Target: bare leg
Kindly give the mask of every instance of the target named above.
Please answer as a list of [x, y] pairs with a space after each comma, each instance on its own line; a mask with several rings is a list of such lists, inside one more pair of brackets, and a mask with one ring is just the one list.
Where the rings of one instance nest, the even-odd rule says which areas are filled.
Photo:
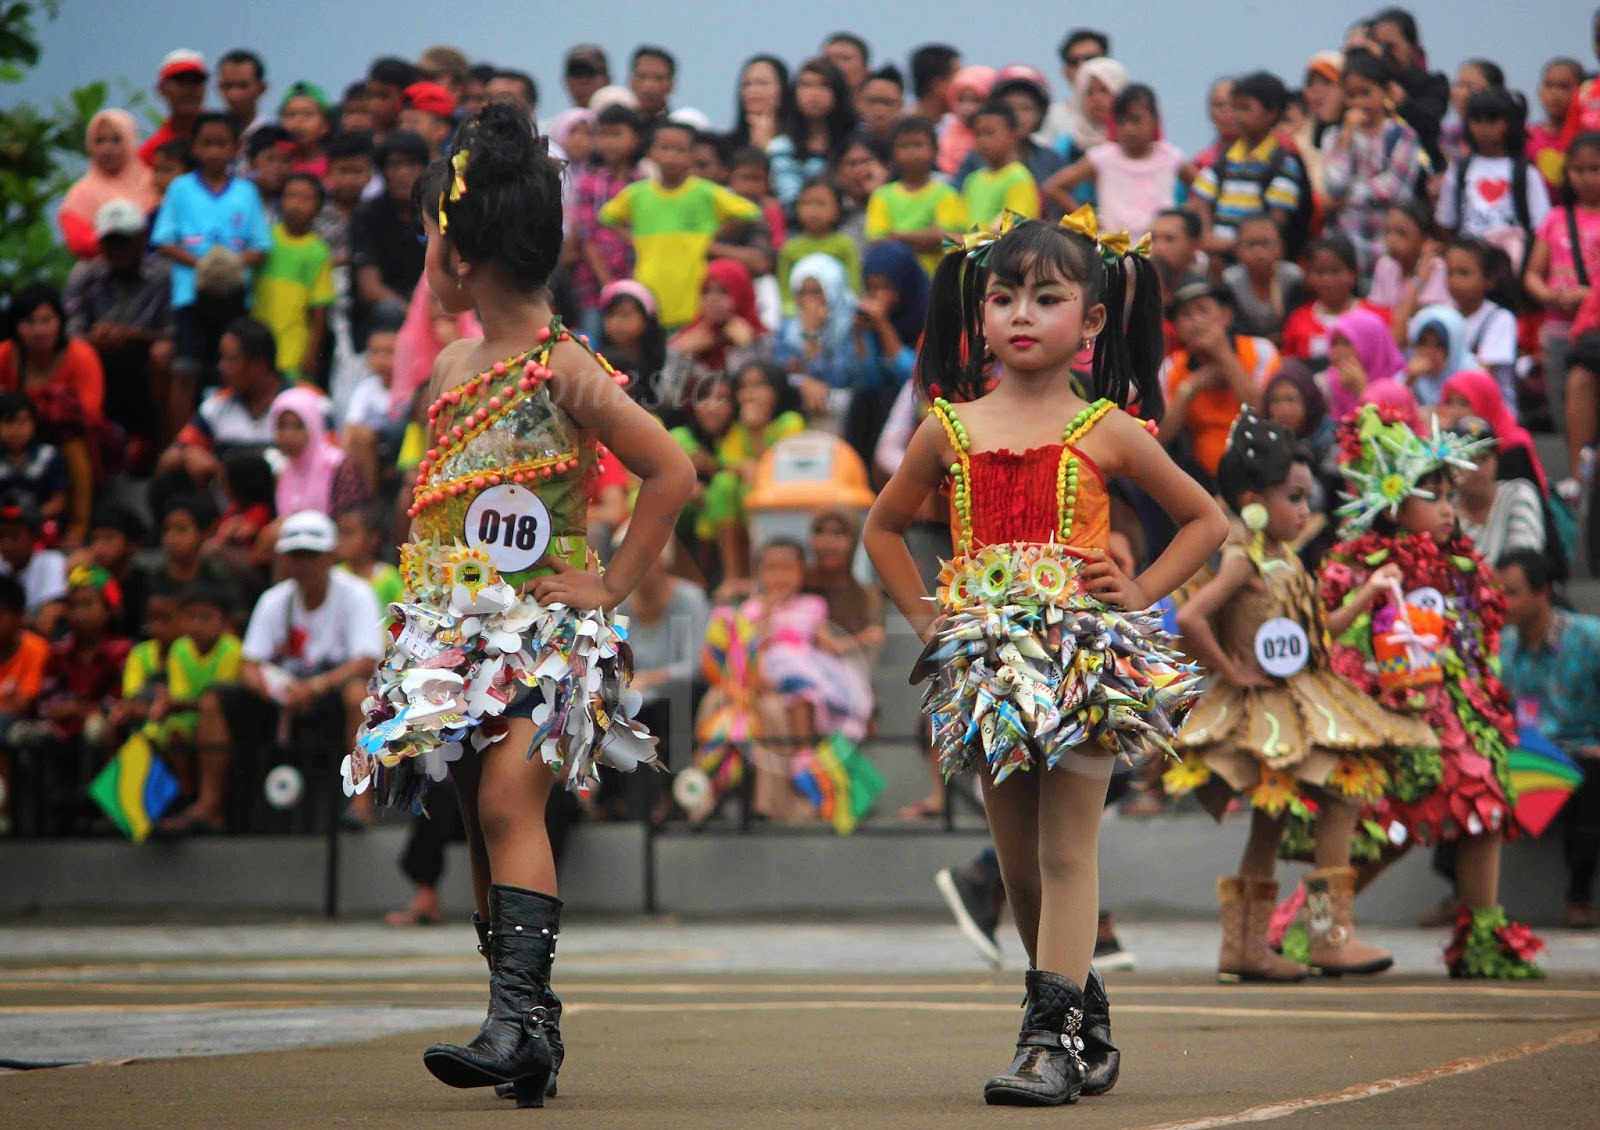
[[1039, 853], [1040, 772], [1033, 770], [1014, 772], [999, 786], [993, 784], [986, 769], [979, 769], [991, 836], [999, 862], [1007, 898], [1020, 939], [1028, 955], [1030, 966], [1036, 966], [1041, 904], [1041, 883]]
[[231, 736], [220, 698], [214, 691], [207, 691], [198, 699], [195, 744], [196, 769], [198, 780], [195, 800], [186, 810], [162, 822], [162, 827], [177, 830], [195, 819], [221, 828], [224, 823], [226, 786], [231, 766]]
[[[344, 721], [344, 748], [350, 749], [355, 747], [356, 734], [363, 719], [361, 705], [367, 695], [365, 681], [361, 679], [351, 679], [341, 688], [340, 695]], [[375, 797], [370, 789], [350, 799], [348, 813], [363, 825], [371, 825], [375, 818]]]
[[1098, 925], [1098, 836], [1111, 767], [1111, 758], [1083, 758], [1078, 760], [1087, 773], [1071, 771], [1062, 766], [1043, 774], [1040, 784], [1038, 827], [1038, 855], [1041, 892], [1036, 967], [1062, 974], [1083, 986], [1091, 964]]
[[1284, 819], [1281, 815], [1275, 817], [1259, 809], [1251, 809], [1250, 832], [1240, 861], [1240, 874], [1271, 881], [1276, 871], [1278, 849], [1282, 838]]
[[1350, 846], [1360, 811], [1355, 805], [1345, 801], [1335, 801], [1330, 798], [1324, 801], [1316, 823], [1315, 834], [1314, 865], [1319, 869], [1349, 866]]
[[530, 759], [526, 755], [537, 728], [530, 719], [512, 719], [507, 736], [482, 753], [476, 803], [477, 824], [487, 851], [492, 882], [556, 896], [557, 878], [545, 821], [545, 810], [557, 777], [536, 754]]
[[1462, 904], [1471, 909], [1490, 908], [1498, 903], [1498, 881], [1499, 877], [1501, 838], [1497, 832], [1460, 840], [1457, 851], [1457, 876]]
[[1595, 373], [1580, 365], [1570, 365], [1566, 378], [1565, 424], [1569, 461], [1568, 475], [1577, 478], [1580, 465], [1582, 448], [1595, 442], [1597, 429], [1600, 424], [1600, 381]]
[[488, 893], [491, 880], [488, 853], [478, 819], [477, 801], [481, 772], [480, 762], [478, 756], [464, 756], [451, 764], [451, 775], [463, 821], [465, 840], [468, 848], [476, 911], [483, 921], [489, 921]]

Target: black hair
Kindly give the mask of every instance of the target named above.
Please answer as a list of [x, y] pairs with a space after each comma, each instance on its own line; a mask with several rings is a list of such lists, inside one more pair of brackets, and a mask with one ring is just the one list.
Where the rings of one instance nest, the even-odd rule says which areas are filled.
[[892, 62], [888, 62], [869, 73], [863, 82], [880, 81], [889, 82], [903, 92], [905, 88], [905, 79], [904, 74], [899, 67]]
[[345, 506], [333, 515], [336, 521], [352, 515], [358, 518], [363, 532], [381, 534], [388, 534], [393, 522], [392, 507], [382, 498], [368, 500]]
[[342, 93], [340, 107], [341, 111], [353, 100], [365, 100], [367, 96], [367, 83], [365, 79], [361, 79], [348, 84]]
[[810, 190], [816, 188], [821, 188], [827, 190], [842, 215], [844, 206], [843, 195], [831, 176], [818, 175], [808, 178], [802, 184], [795, 198], [797, 204], [800, 197]]
[[369, 82], [376, 82], [403, 90], [420, 80], [420, 69], [410, 61], [397, 57], [387, 56], [375, 59], [369, 67], [367, 78]]
[[768, 552], [775, 550], [789, 550], [795, 553], [803, 568], [807, 561], [807, 550], [800, 540], [794, 537], [780, 536], [765, 540], [755, 550], [754, 561], [758, 563], [763, 559]]
[[375, 157], [378, 168], [383, 169], [390, 159], [397, 158], [422, 166], [427, 166], [432, 156], [433, 151], [426, 139], [416, 132], [402, 129], [396, 129], [388, 132], [378, 146]]
[[[824, 120], [828, 140], [825, 156], [829, 165], [835, 165], [845, 140], [856, 125], [857, 117], [853, 93], [839, 68], [825, 56], [816, 56], [803, 63], [795, 73], [794, 85], [798, 86], [799, 77], [808, 73], [819, 77], [828, 85], [833, 95], [833, 105]], [[810, 126], [799, 109], [797, 99], [793, 99], [788, 109], [789, 116], [779, 122], [780, 128], [793, 142], [796, 157], [802, 159], [809, 153]]]
[[257, 128], [249, 137], [246, 144], [246, 152], [248, 159], [252, 162], [263, 153], [279, 145], [292, 142], [292, 137], [286, 129], [275, 123], [268, 123]]
[[[1386, 538], [1394, 538], [1400, 536], [1403, 528], [1398, 520], [1398, 506], [1393, 514], [1387, 507], [1378, 512], [1372, 520], [1371, 529], [1380, 536]], [[1441, 489], [1448, 491], [1453, 478], [1448, 470], [1442, 467], [1425, 475], [1414, 484], [1418, 488], [1438, 494]]]
[[13, 489], [0, 496], [0, 523], [9, 523], [20, 524], [34, 531], [41, 530], [43, 522], [37, 501], [30, 491], [19, 489]]
[[703, 145], [711, 147], [718, 163], [724, 166], [728, 165], [732, 149], [731, 138], [727, 135], [708, 130], [695, 130], [692, 146], [699, 146]]
[[1447, 244], [1446, 251], [1461, 251], [1473, 257], [1489, 285], [1485, 300], [1512, 309], [1517, 308], [1521, 295], [1513, 264], [1505, 250], [1483, 239], [1474, 237], [1458, 237]]
[[217, 508], [208, 496], [197, 491], [185, 490], [170, 495], [161, 509], [161, 522], [165, 522], [166, 518], [175, 513], [187, 513], [202, 532], [209, 530], [218, 519]]
[[877, 160], [886, 166], [892, 164], [892, 156], [889, 145], [880, 137], [864, 129], [856, 129], [845, 141], [841, 155], [854, 147], [859, 146], [867, 150]]
[[1393, 24], [1407, 44], [1414, 48], [1420, 47], [1419, 29], [1416, 19], [1408, 10], [1398, 7], [1388, 7], [1376, 14], [1369, 23], [1369, 28], [1381, 23]]
[[466, 189], [454, 200], [446, 185], [455, 183], [448, 162], [435, 162], [429, 173], [443, 172], [436, 205], [426, 205], [425, 214], [441, 214], [446, 222], [442, 237], [468, 264], [497, 264], [513, 287], [526, 293], [544, 286], [556, 266], [562, 243], [561, 164], [548, 156], [546, 139], [536, 136], [532, 122], [519, 106], [493, 101], [472, 115], [457, 133], [451, 147], [451, 161], [459, 154], [469, 155], [461, 177]]
[[734, 151], [727, 163], [732, 170], [749, 167], [759, 167], [765, 172], [770, 172], [770, 159], [766, 153], [760, 149], [752, 146], [744, 146]]
[[1249, 98], [1261, 104], [1269, 113], [1281, 116], [1287, 100], [1286, 86], [1277, 76], [1265, 71], [1256, 71], [1237, 78], [1232, 82], [1231, 97]]
[[374, 135], [369, 131], [354, 130], [338, 132], [332, 135], [324, 145], [324, 153], [330, 161], [357, 158], [373, 159], [375, 152]]
[[625, 126], [638, 134], [642, 133], [642, 124], [638, 113], [630, 107], [620, 104], [606, 106], [598, 115], [596, 120], [599, 127], [612, 126]]
[[1545, 73], [1554, 68], [1560, 67], [1568, 69], [1573, 72], [1576, 82], [1581, 84], [1585, 76], [1585, 68], [1580, 61], [1572, 57], [1563, 56], [1554, 58], [1546, 62], [1541, 69], [1541, 77]]
[[248, 64], [253, 67], [257, 81], [263, 81], [265, 77], [265, 69], [263, 60], [255, 52], [243, 49], [234, 49], [223, 55], [219, 60], [219, 70], [222, 65]]
[[649, 132], [649, 145], [653, 145], [657, 137], [663, 132], [669, 130], [681, 131], [687, 135], [688, 143], [692, 146], [699, 131], [695, 126], [690, 123], [669, 118], [661, 118], [651, 124]]
[[26, 593], [22, 585], [13, 575], [0, 576], [0, 609], [20, 616], [25, 613], [27, 604]]
[[276, 481], [273, 469], [259, 449], [235, 448], [222, 455], [220, 461], [229, 494], [241, 509], [263, 504], [274, 509]]
[[[777, 122], [782, 123], [788, 121], [794, 112], [794, 90], [791, 83], [788, 65], [783, 60], [772, 54], [762, 53], [748, 57], [739, 68], [737, 74], [741, 88], [745, 72], [756, 63], [764, 63], [772, 68], [779, 88], [779, 101], [777, 109]], [[736, 88], [732, 130], [730, 134], [738, 148], [750, 145], [749, 126], [744, 114], [741, 89]]]
[[644, 44], [635, 49], [630, 58], [629, 69], [631, 74], [641, 59], [648, 58], [655, 58], [665, 63], [669, 72], [669, 77], [675, 79], [677, 72], [677, 62], [674, 56], [664, 48], [656, 45]]
[[1386, 59], [1372, 52], [1364, 49], [1353, 49], [1345, 54], [1342, 76], [1355, 76], [1382, 88], [1392, 79]]
[[314, 192], [319, 212], [326, 201], [326, 189], [321, 179], [312, 174], [304, 172], [291, 172], [285, 179], [283, 187], [287, 189], [290, 184], [295, 183], [309, 184]]
[[1575, 207], [1578, 202], [1571, 185], [1570, 174], [1570, 165], [1572, 156], [1579, 151], [1585, 150], [1600, 153], [1600, 131], [1588, 130], [1576, 134], [1566, 149], [1567, 169], [1564, 173], [1563, 190], [1564, 202], [1570, 207]]
[[736, 393], [740, 377], [752, 369], [759, 370], [768, 385], [774, 391], [776, 400], [772, 414], [774, 419], [788, 412], [801, 412], [801, 403], [798, 392], [789, 382], [787, 371], [774, 361], [763, 359], [751, 359], [738, 367], [734, 374], [734, 388]]
[[1389, 206], [1388, 212], [1400, 212], [1415, 223], [1425, 238], [1436, 238], [1437, 226], [1434, 211], [1423, 202], [1413, 199], [1400, 203], [1394, 203]]
[[840, 43], [846, 44], [857, 50], [861, 55], [863, 64], [870, 64], [871, 53], [870, 48], [866, 41], [856, 34], [845, 31], [831, 33], [823, 42], [823, 48]]
[[[667, 358], [667, 336], [660, 323], [658, 314], [647, 309], [636, 296], [625, 292], [614, 293], [602, 308], [602, 315], [624, 301], [632, 303], [639, 311], [644, 323], [640, 355], [631, 359], [633, 363], [618, 366], [626, 369], [631, 379], [628, 390], [636, 400], [647, 392], [651, 383], [665, 369]], [[602, 340], [598, 345], [606, 353], [602, 321]], [[607, 358], [616, 364], [619, 358]]]
[[1296, 462], [1312, 466], [1311, 455], [1286, 427], [1261, 419], [1249, 406], [1239, 412], [1230, 430], [1226, 449], [1218, 464], [1217, 481], [1223, 500], [1236, 515], [1240, 512], [1242, 496], [1247, 493], [1262, 494], [1286, 482]]
[[467, 73], [467, 81], [485, 84], [490, 81], [498, 70], [494, 65], [487, 63], [480, 63], [469, 66]]
[[912, 78], [914, 96], [919, 99], [926, 97], [932, 90], [936, 83], [950, 77], [951, 64], [960, 57], [960, 52], [955, 48], [946, 44], [933, 43], [921, 46], [912, 52], [909, 59], [909, 68]]
[[1316, 253], [1326, 252], [1336, 257], [1350, 272], [1359, 274], [1358, 259], [1356, 250], [1351, 240], [1342, 233], [1336, 232], [1316, 239], [1307, 244], [1305, 252], [1307, 264]]
[[21, 322], [45, 305], [52, 309], [58, 320], [58, 332], [54, 349], [59, 355], [68, 345], [67, 317], [60, 292], [46, 282], [35, 282], [23, 287], [14, 294], [9, 305], [10, 338], [15, 343], [16, 355], [16, 364], [19, 374], [25, 370], [25, 355], [21, 338]]
[[1140, 83], [1132, 83], [1126, 87], [1114, 98], [1112, 106], [1112, 117], [1114, 121], [1122, 121], [1135, 106], [1142, 104], [1146, 107], [1151, 115], [1159, 120], [1159, 110], [1156, 93], [1150, 86]]
[[932, 282], [923, 347], [918, 356], [916, 379], [925, 398], [931, 401], [935, 384], [950, 399], [969, 400], [982, 396], [993, 359], [983, 335], [983, 308], [986, 288], [991, 279], [1017, 287], [1033, 272], [1057, 276], [1083, 286], [1082, 309], [1102, 304], [1107, 315], [1104, 329], [1095, 338], [1091, 379], [1084, 393], [1086, 400], [1108, 399], [1123, 409], [1138, 400], [1143, 418], [1159, 420], [1164, 405], [1157, 375], [1164, 353], [1160, 288], [1154, 269], [1146, 257], [1129, 254], [1105, 264], [1098, 245], [1087, 237], [1042, 221], [1022, 221], [989, 246], [986, 260], [980, 265], [959, 252], [942, 257]]
[[1188, 237], [1192, 240], [1199, 240], [1203, 232], [1202, 222], [1199, 216], [1193, 212], [1186, 209], [1171, 208], [1160, 211], [1156, 218], [1167, 218], [1176, 217], [1182, 221]]
[[1506, 86], [1506, 81], [1504, 72], [1500, 65], [1493, 61], [1482, 57], [1473, 57], [1464, 61], [1460, 66], [1470, 66], [1478, 70], [1490, 88], [1502, 88]]
[[919, 116], [909, 116], [897, 120], [891, 132], [891, 147], [899, 142], [902, 136], [913, 134], [920, 136], [937, 147], [937, 130], [933, 123]]
[[1270, 213], [1263, 211], [1257, 211], [1243, 215], [1233, 223], [1236, 232], [1242, 232], [1243, 227], [1247, 224], [1259, 224], [1264, 222], [1271, 225], [1275, 231], [1279, 232], [1281, 239], [1281, 232], [1278, 228], [1277, 221]]
[[513, 81], [522, 85], [526, 99], [530, 106], [537, 106], [539, 91], [538, 86], [534, 78], [526, 72], [510, 69], [496, 69], [491, 76], [491, 80], [498, 79]]
[[1551, 589], [1554, 579], [1553, 571], [1548, 555], [1540, 551], [1529, 549], [1521, 549], [1506, 552], [1495, 563], [1496, 572], [1502, 573], [1512, 567], [1521, 567], [1530, 591], [1537, 593], [1545, 592]]
[[[1520, 94], [1503, 87], [1490, 87], [1474, 93], [1467, 100], [1464, 116], [1466, 122], [1481, 121], [1503, 121], [1507, 124], [1506, 152], [1514, 158], [1522, 154], [1525, 147], [1527, 110], [1525, 101]], [[1476, 152], [1469, 128], [1465, 138], [1469, 147]]]
[[93, 507], [89, 524], [89, 530], [108, 529], [116, 531], [135, 544], [142, 542], [147, 532], [146, 526], [139, 514], [126, 505], [113, 502], [102, 502]]
[[0, 391], [0, 422], [9, 421], [20, 415], [27, 415], [36, 426], [38, 422], [37, 411], [32, 402], [25, 394], [19, 391]]
[[241, 128], [238, 122], [228, 113], [220, 111], [204, 111], [196, 119], [191, 139], [197, 139], [201, 130], [208, 125], [221, 125], [228, 130], [233, 142], [237, 145], [241, 138]]
[[187, 138], [175, 137], [164, 142], [155, 149], [153, 157], [170, 157], [176, 160], [185, 171], [194, 171], [194, 160], [191, 146]]
[[1014, 131], [1018, 124], [1015, 112], [1009, 104], [998, 100], [992, 99], [983, 104], [973, 116], [972, 120], [974, 124], [978, 117], [991, 116], [1000, 118], [1005, 124], [1007, 128]]
[[245, 362], [260, 361], [276, 368], [277, 344], [273, 330], [263, 322], [251, 316], [242, 316], [229, 323], [223, 332], [236, 338]]
[[178, 594], [179, 607], [207, 606], [219, 611], [226, 620], [233, 615], [234, 595], [221, 584], [200, 580], [183, 587]]
[[1083, 42], [1095, 42], [1099, 47], [1103, 55], [1109, 55], [1111, 51], [1109, 38], [1106, 33], [1095, 29], [1077, 28], [1068, 33], [1059, 46], [1058, 55], [1063, 64], [1068, 63], [1071, 49]]

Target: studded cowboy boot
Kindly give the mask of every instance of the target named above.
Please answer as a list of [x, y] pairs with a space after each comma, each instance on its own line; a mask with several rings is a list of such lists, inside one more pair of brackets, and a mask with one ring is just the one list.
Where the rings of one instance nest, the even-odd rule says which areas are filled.
[[1351, 866], [1313, 870], [1304, 878], [1307, 894], [1306, 905], [1309, 921], [1309, 963], [1311, 972], [1328, 977], [1337, 977], [1347, 974], [1374, 974], [1389, 969], [1394, 963], [1389, 953], [1361, 941], [1355, 934], [1353, 915], [1355, 871]]
[[560, 901], [544, 894], [496, 884], [490, 887], [491, 929], [489, 933], [490, 997], [488, 1014], [479, 1032], [465, 1045], [435, 1044], [424, 1052], [424, 1062], [430, 1072], [449, 1086], [467, 1088], [512, 1083], [518, 1107], [542, 1107], [554, 1060], [546, 1029], [548, 1011], [543, 1002], [548, 982], [555, 936], [559, 927]]
[[1082, 1095], [1095, 1096], [1109, 1092], [1117, 1082], [1120, 1066], [1120, 1051], [1111, 1041], [1111, 1029], [1108, 1000], [1103, 980], [1098, 972], [1091, 966], [1084, 987], [1085, 1017], [1081, 1033], [1083, 1042], [1082, 1059], [1084, 1065]]
[[989, 1079], [984, 1090], [985, 1101], [991, 1105], [1052, 1106], [1074, 1103], [1079, 1099], [1084, 1074], [1082, 1026], [1084, 1018], [1084, 993], [1071, 979], [1048, 971], [1030, 970], [1026, 973], [1027, 999], [1015, 1057], [1005, 1074]]

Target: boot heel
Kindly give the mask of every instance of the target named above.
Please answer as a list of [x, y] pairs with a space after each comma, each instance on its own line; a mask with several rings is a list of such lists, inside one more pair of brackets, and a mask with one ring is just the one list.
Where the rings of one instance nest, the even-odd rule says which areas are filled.
[[548, 1069], [542, 1073], [522, 1077], [512, 1082], [516, 1104], [520, 1108], [541, 1108], [545, 1105], [546, 1091], [551, 1074]]

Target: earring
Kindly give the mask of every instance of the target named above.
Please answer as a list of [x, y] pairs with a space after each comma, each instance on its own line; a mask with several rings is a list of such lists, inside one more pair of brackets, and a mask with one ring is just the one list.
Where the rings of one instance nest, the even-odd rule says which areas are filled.
[[1240, 518], [1247, 529], [1253, 532], [1263, 531], [1268, 523], [1268, 513], [1266, 507], [1260, 503], [1250, 503], [1243, 507], [1240, 513]]

